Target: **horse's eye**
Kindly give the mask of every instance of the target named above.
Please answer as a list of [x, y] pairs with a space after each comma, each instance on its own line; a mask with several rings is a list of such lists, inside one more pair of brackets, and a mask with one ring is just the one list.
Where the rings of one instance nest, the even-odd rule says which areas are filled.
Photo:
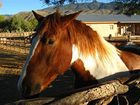
[[46, 44], [50, 45], [54, 43], [54, 39], [50, 38], [48, 38], [45, 36], [41, 38], [41, 42], [44, 44]]
[[52, 39], [48, 39], [47, 41], [47, 45], [48, 44], [50, 45], [54, 43], [54, 40]]

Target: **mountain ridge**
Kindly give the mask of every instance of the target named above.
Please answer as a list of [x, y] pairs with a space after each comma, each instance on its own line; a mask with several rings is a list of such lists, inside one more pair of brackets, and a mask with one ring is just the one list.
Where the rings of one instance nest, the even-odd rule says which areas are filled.
[[[106, 3], [98, 2], [91, 2], [89, 3], [81, 3], [73, 4], [69, 4], [59, 7], [61, 14], [68, 14], [76, 12], [82, 10], [82, 14], [117, 14], [117, 12], [118, 11], [114, 10], [115, 2]], [[54, 7], [50, 7], [46, 8], [37, 10], [33, 10], [40, 14], [44, 16], [45, 16], [52, 13], [56, 11], [56, 8]], [[34, 17], [31, 11], [27, 12], [23, 12], [25, 11], [21, 12], [20, 12], [12, 16], [20, 16], [27, 20], [31, 20], [30, 19], [34, 18]]]

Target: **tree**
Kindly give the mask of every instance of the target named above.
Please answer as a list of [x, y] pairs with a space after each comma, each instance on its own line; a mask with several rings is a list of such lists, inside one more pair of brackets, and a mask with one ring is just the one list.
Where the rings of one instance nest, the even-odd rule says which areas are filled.
[[37, 20], [36, 19], [32, 19], [28, 21], [26, 20], [22, 21], [21, 29], [24, 31], [34, 31], [37, 25]]
[[120, 14], [121, 13], [128, 15], [140, 14], [140, 0], [115, 0], [116, 4], [115, 10], [118, 10]]
[[19, 16], [15, 16], [11, 19], [11, 23], [9, 28], [11, 32], [12, 31], [23, 31], [21, 29], [22, 21], [23, 23], [23, 18], [17, 17]]
[[5, 19], [5, 17], [1, 15], [0, 16], [0, 22], [4, 21]]
[[[34, 31], [37, 25], [38, 24], [36, 19], [32, 19], [28, 20], [25, 19], [21, 16], [14, 16], [10, 19], [7, 19], [3, 21], [1, 21], [0, 22], [0, 29], [1, 27], [2, 31], [4, 31], [8, 32], [6, 31], [10, 32], [8, 31], [12, 32], [13, 30], [13, 32], [22, 31], [27, 31], [25, 32], [30, 31]], [[0, 19], [1, 20], [1, 17]]]
[[68, 4], [74, 4], [80, 2], [92, 2], [97, 0], [40, 0], [42, 1], [46, 4], [50, 5], [54, 5], [58, 6], [62, 5], [66, 3], [66, 4], [70, 3]]
[[5, 20], [6, 20], [4, 16], [0, 15], [0, 31], [3, 31], [3, 27], [5, 26]]
[[0, 25], [2, 29], [2, 31], [7, 32], [11, 31], [9, 30], [10, 26], [10, 22], [11, 24], [10, 20], [6, 20], [2, 22], [1, 21]]

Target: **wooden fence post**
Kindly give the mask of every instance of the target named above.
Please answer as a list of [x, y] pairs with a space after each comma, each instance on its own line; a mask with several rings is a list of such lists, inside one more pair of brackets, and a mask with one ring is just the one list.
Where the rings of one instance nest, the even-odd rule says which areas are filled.
[[0, 33], [0, 47], [4, 49], [18, 52], [26, 54], [28, 53], [28, 48], [29, 44], [28, 37], [35, 32], [19, 32], [17, 33]]

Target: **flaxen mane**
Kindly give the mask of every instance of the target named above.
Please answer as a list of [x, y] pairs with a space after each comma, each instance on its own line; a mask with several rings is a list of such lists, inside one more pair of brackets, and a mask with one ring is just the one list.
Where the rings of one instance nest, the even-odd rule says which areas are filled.
[[[122, 53], [112, 45], [105, 40], [102, 36], [98, 35], [98, 33], [90, 28], [90, 27], [83, 23], [77, 20], [75, 20], [70, 24], [69, 25], [68, 30], [70, 34], [71, 38], [72, 42], [73, 40], [74, 45], [78, 47], [79, 52], [81, 52], [81, 55], [86, 56], [84, 57], [91, 55], [96, 59], [96, 61], [97, 65], [101, 67], [103, 69], [105, 69], [111, 71], [110, 69], [118, 70], [116, 69], [118, 69], [118, 65], [116, 63], [120, 61], [122, 62], [122, 61], [119, 56], [119, 53]], [[110, 63], [111, 61], [111, 65]]]

